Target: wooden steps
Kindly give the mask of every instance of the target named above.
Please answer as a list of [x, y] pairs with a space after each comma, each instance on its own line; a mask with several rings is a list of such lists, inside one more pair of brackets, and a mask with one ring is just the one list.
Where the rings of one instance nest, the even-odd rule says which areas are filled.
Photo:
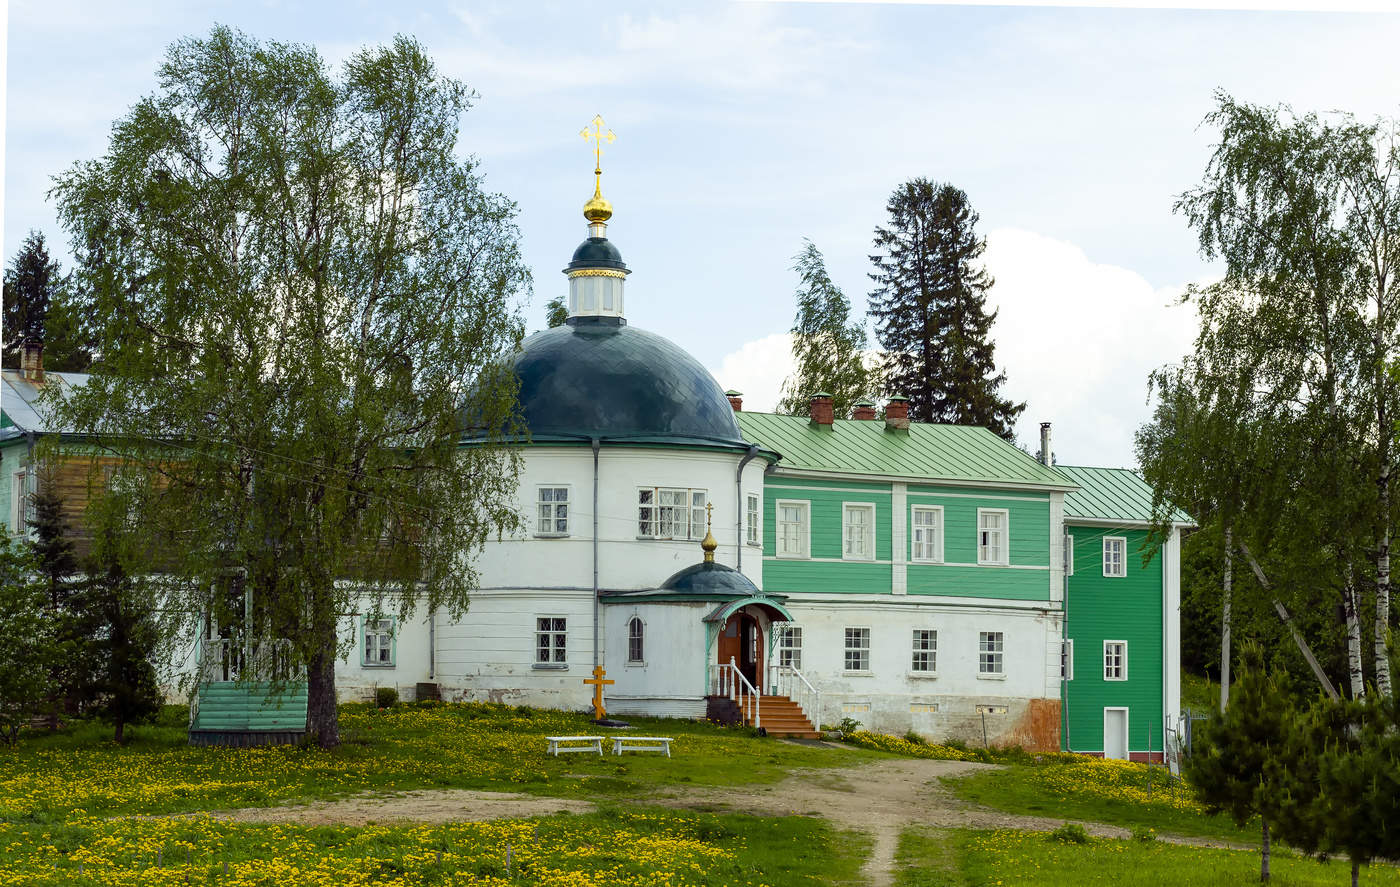
[[[762, 696], [760, 707], [761, 726], [770, 736], [794, 738], [819, 739], [821, 736], [799, 705], [787, 696]], [[745, 723], [753, 726], [752, 719], [745, 715]]]

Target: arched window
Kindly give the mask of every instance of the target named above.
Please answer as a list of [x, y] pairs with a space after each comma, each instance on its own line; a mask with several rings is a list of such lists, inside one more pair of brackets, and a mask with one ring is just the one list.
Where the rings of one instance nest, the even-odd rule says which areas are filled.
[[628, 621], [628, 663], [640, 663], [644, 661], [644, 623], [639, 617], [635, 616]]

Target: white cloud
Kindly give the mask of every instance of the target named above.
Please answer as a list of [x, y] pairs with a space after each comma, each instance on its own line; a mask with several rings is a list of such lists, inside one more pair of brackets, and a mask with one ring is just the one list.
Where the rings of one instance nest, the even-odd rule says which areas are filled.
[[1189, 349], [1197, 326], [1194, 308], [1176, 304], [1182, 287], [1156, 289], [1132, 269], [1092, 262], [1078, 246], [1021, 229], [991, 230], [984, 259], [996, 282], [989, 294], [989, 304], [1001, 312], [993, 329], [997, 364], [1007, 372], [1006, 394], [1029, 405], [1018, 424], [1018, 436], [1033, 451], [1038, 448], [1039, 422], [1052, 421], [1055, 454], [1065, 464], [1134, 466], [1133, 433], [1151, 415], [1146, 400], [1146, 377], [1152, 369], [1180, 359]]
[[[1053, 449], [1063, 464], [1134, 466], [1133, 434], [1151, 415], [1146, 400], [1146, 377], [1152, 369], [1180, 359], [1189, 349], [1197, 326], [1194, 308], [1177, 304], [1180, 288], [1157, 289], [1131, 269], [1094, 262], [1076, 245], [1028, 231], [1007, 228], [990, 231], [984, 259], [996, 282], [989, 294], [989, 306], [1001, 312], [993, 329], [997, 366], [1007, 372], [1006, 395], [1029, 404], [1018, 425], [1019, 438], [1032, 451], [1038, 448], [1039, 422], [1053, 422]], [[725, 356], [713, 374], [724, 387], [743, 391], [745, 409], [770, 412], [779, 399], [782, 381], [793, 371], [790, 334], [780, 332], [751, 341]]]
[[759, 412], [772, 412], [780, 398], [782, 383], [794, 371], [790, 333], [777, 333], [743, 344], [739, 349], [724, 356], [718, 369], [710, 371], [724, 388], [737, 390], [743, 393], [744, 409]]

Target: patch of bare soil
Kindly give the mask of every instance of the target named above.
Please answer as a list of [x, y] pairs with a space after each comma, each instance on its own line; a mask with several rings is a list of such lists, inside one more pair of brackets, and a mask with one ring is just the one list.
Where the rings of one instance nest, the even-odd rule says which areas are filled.
[[591, 812], [595, 806], [587, 801], [542, 797], [524, 794], [466, 790], [424, 790], [373, 796], [358, 796], [340, 800], [262, 808], [245, 808], [212, 813], [215, 818], [247, 823], [291, 823], [307, 825], [340, 825], [359, 826], [402, 822], [439, 823], [539, 816], [565, 811], [576, 813]]
[[[1061, 826], [1068, 820], [1003, 813], [956, 799], [942, 784], [941, 779], [955, 778], [998, 765], [940, 760], [903, 759], [882, 761], [854, 768], [802, 771], [775, 785], [722, 788], [694, 787], [667, 790], [651, 797], [658, 804], [695, 809], [722, 810], [772, 816], [820, 814], [839, 828], [864, 832], [873, 838], [873, 846], [863, 871], [866, 882], [876, 886], [893, 884], [896, 851], [900, 834], [912, 825], [933, 829], [967, 828], [1048, 831]], [[1091, 835], [1124, 839], [1131, 835], [1128, 829], [1099, 823], [1080, 822]], [[1166, 841], [1221, 847], [1222, 842], [1164, 837]]]

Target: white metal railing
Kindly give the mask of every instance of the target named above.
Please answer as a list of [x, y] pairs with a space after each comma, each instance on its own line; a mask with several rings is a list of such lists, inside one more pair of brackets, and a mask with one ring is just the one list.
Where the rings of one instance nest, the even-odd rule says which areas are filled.
[[798, 705], [815, 727], [820, 724], [821, 692], [803, 674], [799, 669], [791, 665], [774, 665], [770, 685], [773, 695], [786, 696]]
[[712, 664], [709, 669], [709, 695], [726, 696], [735, 702], [739, 707], [742, 715], [751, 722], [754, 727], [761, 727], [761, 692], [746, 679], [731, 656], [729, 663]]
[[293, 654], [292, 642], [285, 638], [261, 639], [245, 644], [231, 638], [205, 638], [200, 652], [198, 674], [201, 682], [235, 681], [243, 678], [267, 681], [290, 680], [301, 676], [301, 669]]

